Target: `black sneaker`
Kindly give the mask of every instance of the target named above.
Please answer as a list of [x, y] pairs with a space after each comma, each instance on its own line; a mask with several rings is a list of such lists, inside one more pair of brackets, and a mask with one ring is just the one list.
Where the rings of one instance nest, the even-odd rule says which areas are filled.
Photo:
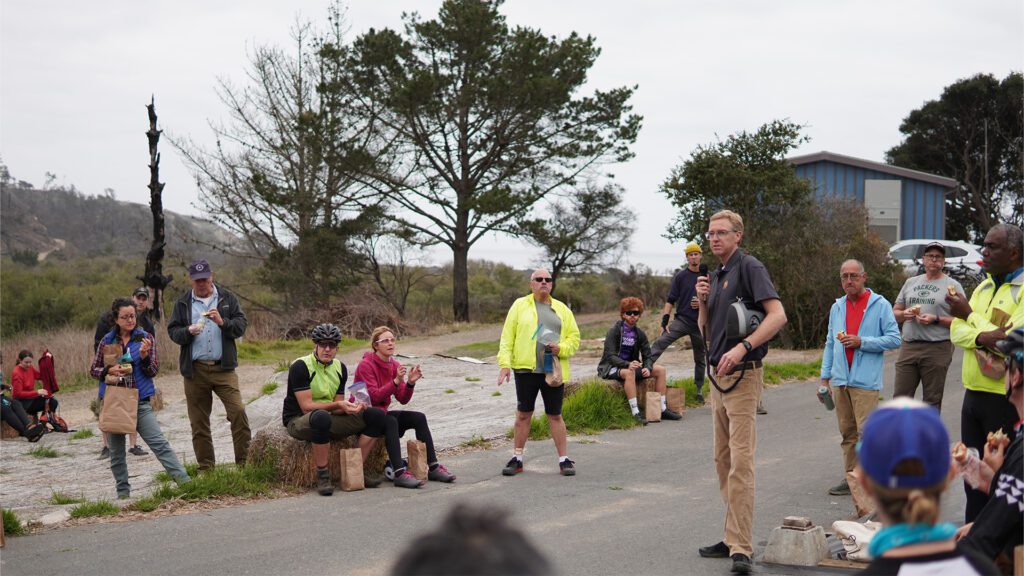
[[662, 420], [682, 420], [682, 415], [672, 410], [667, 409], [662, 411], [661, 416]]
[[325, 468], [323, 469], [318, 468], [316, 471], [317, 481], [317, 489], [319, 494], [325, 496], [331, 496], [334, 491], [330, 476], [330, 470]]
[[765, 415], [768, 413], [764, 405], [763, 401], [760, 401], [757, 406], [757, 407], [756, 411], [758, 415]]
[[850, 495], [851, 493], [850, 488], [846, 479], [844, 478], [840, 483], [833, 487], [828, 490], [828, 495]]
[[705, 400], [703, 396], [700, 392], [698, 392], [695, 397], [697, 403], [701, 405], [705, 405]]
[[29, 427], [26, 431], [26, 439], [31, 443], [38, 442], [47, 431], [46, 424], [37, 424]]
[[633, 419], [641, 426], [646, 426], [648, 423], [643, 413], [637, 413], [632, 415]]
[[731, 555], [731, 557], [733, 562], [731, 572], [735, 574], [749, 574], [752, 570], [752, 562], [749, 556], [739, 553]]
[[713, 545], [699, 548], [699, 556], [706, 558], [725, 558], [729, 556], [729, 548], [721, 541]]
[[507, 476], [513, 476], [524, 471], [523, 463], [520, 459], [513, 457], [502, 470], [502, 475]]
[[140, 446], [136, 444], [135, 446], [128, 450], [128, 452], [134, 455], [139, 456], [147, 455], [149, 453]]
[[574, 463], [571, 459], [567, 459], [560, 462], [559, 465], [561, 475], [566, 476], [573, 476], [577, 473], [574, 467]]
[[101, 451], [97, 459], [97, 460], [101, 460], [110, 458], [110, 451], [108, 447], [104, 446]]

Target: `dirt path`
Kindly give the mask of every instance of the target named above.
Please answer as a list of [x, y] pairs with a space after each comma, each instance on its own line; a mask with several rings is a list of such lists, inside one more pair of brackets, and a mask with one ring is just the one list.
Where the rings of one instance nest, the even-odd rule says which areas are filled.
[[[495, 357], [481, 359], [484, 365], [435, 356], [454, 347], [500, 338], [501, 325], [495, 324], [443, 335], [403, 340], [398, 352], [413, 357], [402, 361], [421, 364], [424, 376], [407, 408], [427, 413], [438, 450], [454, 448], [475, 437], [492, 438], [503, 436], [512, 424], [515, 408], [515, 390], [511, 385], [495, 386], [498, 370]], [[36, 445], [17, 438], [0, 442], [0, 506], [15, 510], [23, 520], [36, 520], [49, 513], [71, 508], [49, 504], [53, 493], [85, 498], [115, 500], [116, 496], [108, 460], [96, 460], [102, 446], [95, 418], [88, 406], [95, 393], [94, 389], [62, 395], [62, 413], [74, 429], [92, 429], [94, 436], [73, 441], [70, 434], [48, 434]], [[273, 366], [245, 365], [237, 369], [243, 397], [248, 402], [247, 411], [253, 433], [266, 426], [279, 426], [281, 409], [286, 387], [286, 373], [274, 374]], [[163, 394], [165, 407], [157, 416], [164, 434], [183, 461], [195, 461], [180, 375], [173, 373], [157, 377], [156, 384]], [[127, 455], [133, 497], [146, 496], [154, 485], [153, 476], [163, 469], [153, 455], [137, 456]], [[222, 406], [215, 400], [211, 421], [217, 459], [222, 462], [233, 461], [230, 431]], [[601, 339], [585, 340], [572, 363], [573, 379], [593, 377], [601, 351]], [[693, 362], [691, 351], [673, 347], [660, 360], [668, 368], [670, 377], [692, 376]], [[817, 356], [817, 351], [775, 351], [767, 359], [774, 362], [807, 361]], [[615, 320], [613, 314], [590, 314], [577, 317], [580, 324]], [[56, 458], [37, 458], [28, 454], [30, 448], [48, 447], [60, 453]], [[352, 370], [362, 355], [363, 350], [344, 353], [341, 358]], [[279, 384], [274, 393], [260, 397], [263, 384], [273, 381]]]

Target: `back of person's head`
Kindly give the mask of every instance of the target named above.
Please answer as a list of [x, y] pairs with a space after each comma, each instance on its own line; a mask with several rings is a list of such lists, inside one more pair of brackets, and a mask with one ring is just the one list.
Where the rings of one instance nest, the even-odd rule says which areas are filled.
[[399, 558], [391, 573], [396, 576], [443, 575], [497, 575], [501, 574], [546, 575], [553, 573], [552, 567], [521, 531], [509, 525], [506, 520], [509, 512], [497, 508], [472, 506], [462, 504], [456, 505], [438, 528], [417, 538]]
[[936, 524], [939, 513], [939, 497], [946, 487], [950, 478], [951, 462], [949, 436], [937, 410], [919, 401], [908, 398], [899, 398], [880, 405], [866, 420], [858, 449], [859, 464], [867, 480], [867, 486], [877, 502], [879, 512], [888, 520], [895, 523], [924, 524]]

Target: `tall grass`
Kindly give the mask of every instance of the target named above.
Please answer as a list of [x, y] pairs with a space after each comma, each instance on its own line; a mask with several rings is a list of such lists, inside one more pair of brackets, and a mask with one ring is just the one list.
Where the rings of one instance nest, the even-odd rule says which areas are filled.
[[96, 501], [86, 502], [72, 508], [69, 513], [71, 518], [80, 518], [100, 516], [111, 516], [116, 515], [120, 512], [120, 508], [114, 504], [106, 500], [98, 500]]

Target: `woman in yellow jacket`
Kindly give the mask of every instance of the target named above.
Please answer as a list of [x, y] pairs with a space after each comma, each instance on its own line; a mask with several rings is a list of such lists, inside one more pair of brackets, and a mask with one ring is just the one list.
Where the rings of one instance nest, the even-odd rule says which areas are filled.
[[[514, 455], [501, 473], [506, 476], [513, 476], [523, 471], [523, 455], [538, 392], [542, 396], [551, 434], [559, 457], [559, 471], [564, 476], [575, 476], [574, 462], [567, 457], [566, 427], [561, 414], [565, 382], [569, 377], [569, 359], [578, 349], [580, 342], [580, 332], [572, 313], [565, 304], [551, 297], [552, 278], [548, 270], [538, 269], [531, 276], [531, 294], [518, 299], [512, 304], [506, 318], [501, 337], [498, 358], [500, 369], [498, 380], [499, 386], [510, 379], [510, 375], [514, 372], [517, 398], [517, 413], [514, 429]], [[561, 365], [560, 379], [551, 378], [555, 356]], [[557, 386], [549, 385], [546, 380], [556, 380]]]

